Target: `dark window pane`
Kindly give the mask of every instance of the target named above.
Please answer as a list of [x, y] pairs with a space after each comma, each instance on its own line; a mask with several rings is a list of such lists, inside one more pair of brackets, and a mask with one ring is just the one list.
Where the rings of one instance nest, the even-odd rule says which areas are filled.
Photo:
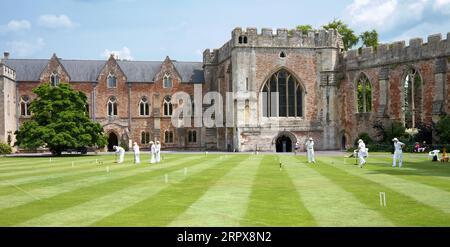
[[292, 76], [289, 78], [288, 85], [288, 116], [293, 117], [295, 117], [295, 88], [296, 84], [295, 81]]
[[303, 115], [303, 97], [301, 87], [298, 87], [297, 90], [297, 96], [296, 94], [297, 102], [297, 115], [298, 117], [302, 117]]
[[287, 85], [286, 84], [286, 79], [283, 72], [281, 72], [280, 71], [278, 80], [279, 88], [279, 116], [282, 117], [286, 117], [287, 115], [287, 111], [286, 98], [287, 100], [286, 89]]

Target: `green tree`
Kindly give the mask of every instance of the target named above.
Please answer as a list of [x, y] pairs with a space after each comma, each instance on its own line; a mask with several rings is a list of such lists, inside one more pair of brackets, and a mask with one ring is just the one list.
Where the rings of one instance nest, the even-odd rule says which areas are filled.
[[372, 47], [375, 49], [377, 48], [378, 44], [378, 32], [375, 30], [370, 30], [372, 31], [367, 31], [363, 32], [360, 36], [360, 38], [362, 42], [364, 47]]
[[305, 34], [309, 33], [307, 32], [313, 30], [313, 27], [310, 25], [299, 25], [297, 26], [296, 27], [296, 28], [289, 31], [289, 34], [292, 35], [295, 30], [300, 31], [304, 34]]
[[90, 120], [86, 111], [87, 98], [84, 93], [71, 89], [69, 84], [63, 83], [56, 87], [52, 87], [50, 83], [46, 83], [32, 90], [39, 97], [31, 103], [30, 108], [32, 115], [31, 119], [23, 123], [19, 130], [15, 132], [17, 141], [15, 145], [29, 149], [34, 149], [42, 146], [47, 147], [54, 153], [58, 155], [65, 149], [74, 149], [83, 147], [96, 145], [102, 147], [106, 145], [107, 141], [103, 134], [103, 130], [100, 124]]
[[336, 20], [336, 19], [322, 27], [327, 30], [334, 29], [336, 29], [342, 36], [345, 51], [350, 49], [357, 44], [359, 39], [354, 33], [354, 31], [349, 28], [347, 24], [344, 23], [340, 20]]
[[442, 144], [450, 144], [450, 116], [447, 115], [442, 117], [441, 118], [437, 123], [436, 126], [436, 130], [439, 137], [439, 142]]

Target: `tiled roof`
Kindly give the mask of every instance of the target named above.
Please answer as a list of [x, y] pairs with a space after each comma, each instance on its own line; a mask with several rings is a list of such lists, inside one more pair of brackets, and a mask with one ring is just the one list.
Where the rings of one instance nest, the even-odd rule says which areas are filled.
[[[80, 82], [91, 82], [96, 81], [100, 72], [105, 65], [107, 61], [101, 60], [70, 60], [58, 59], [69, 75], [71, 81]], [[117, 63], [125, 74], [129, 82], [153, 82], [156, 74], [160, 71], [163, 61], [121, 61], [120, 59]], [[17, 81], [39, 81], [40, 76], [43, 71], [49, 62], [49, 59], [8, 59], [3, 62], [16, 71]], [[183, 62], [173, 61], [175, 67], [182, 78], [182, 82], [189, 83], [200, 83], [204, 82], [204, 78], [202, 64], [201, 62]]]

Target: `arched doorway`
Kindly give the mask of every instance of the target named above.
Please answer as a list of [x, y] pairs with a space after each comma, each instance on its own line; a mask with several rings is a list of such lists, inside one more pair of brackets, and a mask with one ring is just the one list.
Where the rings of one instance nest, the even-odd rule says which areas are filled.
[[342, 134], [341, 141], [341, 149], [344, 150], [346, 149], [346, 138], [345, 134]]
[[110, 132], [108, 138], [108, 151], [114, 151], [113, 148], [113, 146], [118, 145], [118, 138], [116, 134], [114, 132]]
[[276, 140], [276, 152], [292, 152], [292, 142], [291, 138], [285, 135], [280, 135]]

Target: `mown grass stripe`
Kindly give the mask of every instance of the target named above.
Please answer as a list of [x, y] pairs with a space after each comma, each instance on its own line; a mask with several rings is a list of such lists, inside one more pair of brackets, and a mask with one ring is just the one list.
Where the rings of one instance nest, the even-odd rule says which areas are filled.
[[[385, 218], [389, 220], [397, 226], [446, 226], [450, 225], [450, 215], [435, 208], [422, 203], [389, 187], [384, 186], [385, 182], [378, 183], [371, 180], [366, 175], [362, 175], [365, 170], [353, 165], [344, 165], [340, 158], [322, 157], [319, 160], [319, 165], [312, 168], [335, 183], [345, 190], [353, 194], [358, 200], [366, 205], [366, 207], [377, 211], [383, 214]], [[379, 192], [385, 192], [387, 199], [387, 207], [381, 207], [379, 200]], [[353, 173], [348, 171], [353, 169]]]
[[189, 176], [194, 176], [204, 170], [222, 161], [222, 158], [210, 161], [204, 161], [189, 167], [187, 175], [184, 175], [184, 168], [167, 173], [169, 179], [169, 183], [165, 183], [165, 176], [153, 177], [150, 179], [103, 196], [73, 207], [50, 213], [21, 223], [20, 226], [87, 226], [103, 218], [118, 212], [155, 194], [172, 184], [176, 184], [181, 182]]
[[[380, 184], [393, 190], [415, 199], [416, 200], [422, 203], [443, 211], [444, 212], [450, 214], [450, 193], [441, 189], [412, 181], [401, 178], [400, 177], [378, 172], [376, 170], [372, 170], [360, 169], [362, 170], [350, 169], [355, 167], [345, 166], [335, 166], [338, 168], [346, 171], [351, 174], [358, 176], [364, 176], [364, 178]], [[391, 168], [394, 169], [401, 169], [399, 168]]]
[[272, 155], [265, 155], [259, 167], [252, 187], [252, 191], [244, 219], [240, 223], [240, 225], [247, 226], [313, 226], [317, 225], [316, 221], [303, 204], [302, 199], [296, 191], [293, 183], [286, 172], [285, 168], [280, 169], [278, 156]]
[[[4, 178], [0, 180], [0, 195], [3, 194], [2, 191], [5, 190], [5, 187], [10, 189], [8, 190], [11, 191], [11, 185], [23, 187], [21, 186], [24, 184], [34, 183], [42, 181], [47, 181], [53, 179], [61, 179], [69, 176], [87, 173], [94, 172], [99, 168], [106, 169], [106, 166], [110, 166], [111, 168], [118, 167], [114, 169], [119, 169], [125, 165], [132, 164], [129, 158], [123, 165], [117, 166], [114, 162], [116, 160], [112, 159], [106, 160], [107, 159], [99, 160], [98, 161], [103, 163], [101, 165], [92, 163], [91, 168], [85, 169], [87, 168], [78, 164], [73, 167], [69, 166], [70, 168], [63, 171], [59, 171], [56, 174], [55, 170], [45, 173], [35, 174], [37, 175], [20, 176], [13, 178], [8, 179], [4, 179]], [[169, 162], [173, 159], [171, 158], [165, 160], [165, 162]], [[8, 194], [8, 192], [5, 193]]]
[[93, 224], [95, 226], [129, 226], [131, 221], [133, 226], [164, 226], [168, 224], [174, 219], [185, 211], [208, 190], [208, 188], [223, 176], [230, 170], [238, 164], [239, 160], [248, 158], [245, 156], [236, 155], [226, 160], [222, 161], [207, 169], [198, 173], [194, 176], [190, 176], [180, 183], [172, 184], [167, 188], [164, 189], [157, 194], [135, 204], [115, 214], [109, 216]]
[[329, 179], [316, 171], [311, 167], [316, 165], [307, 164], [305, 158], [287, 157], [283, 157], [283, 163], [287, 163], [286, 169], [296, 188], [302, 199], [304, 205], [313, 216], [320, 226], [391, 226], [392, 223], [375, 210], [368, 208], [350, 193], [346, 191]]
[[368, 161], [370, 165], [365, 169], [372, 172], [377, 173], [395, 176], [404, 179], [412, 181], [434, 187], [445, 191], [450, 192], [450, 166], [440, 163], [434, 164], [428, 161], [418, 161], [410, 162], [409, 158], [405, 163], [405, 167], [401, 169], [393, 169], [391, 166], [392, 159], [388, 159], [379, 157], [373, 158], [371, 157]]
[[201, 226], [205, 227], [218, 226], [239, 226], [240, 222], [246, 213], [247, 205], [251, 191], [254, 178], [263, 156], [260, 155], [256, 156], [252, 156], [247, 160], [242, 161], [235, 167], [231, 170], [215, 184], [211, 186], [205, 194], [189, 207], [187, 211], [179, 216], [168, 225], [171, 226]]
[[[95, 165], [96, 160], [105, 164], [109, 163], [113, 164], [116, 160], [112, 157], [108, 157], [107, 159], [96, 159], [82, 160], [80, 161], [71, 159], [67, 159], [61, 160], [57, 162], [50, 162], [44, 166], [31, 167], [27, 167], [24, 171], [20, 171], [0, 172], [0, 180], [10, 179], [15, 178], [37, 175], [49, 174], [53, 172], [68, 170], [73, 170], [82, 168], [87, 165]], [[124, 163], [132, 163], [133, 158], [129, 157], [126, 157], [128, 162]], [[74, 162], [74, 167], [72, 167], [72, 162]]]
[[19, 224], [21, 222], [26, 221], [39, 216], [83, 203], [121, 189], [125, 187], [140, 183], [142, 181], [150, 179], [155, 176], [160, 176], [165, 173], [195, 164], [199, 157], [188, 157], [183, 160], [175, 161], [170, 165], [167, 164], [155, 166], [141, 167], [133, 167], [129, 172], [125, 171], [117, 174], [113, 173], [102, 176], [106, 178], [97, 183], [77, 188], [73, 188], [66, 192], [55, 195], [44, 199], [32, 201], [26, 204], [0, 210], [0, 225], [6, 226]]

